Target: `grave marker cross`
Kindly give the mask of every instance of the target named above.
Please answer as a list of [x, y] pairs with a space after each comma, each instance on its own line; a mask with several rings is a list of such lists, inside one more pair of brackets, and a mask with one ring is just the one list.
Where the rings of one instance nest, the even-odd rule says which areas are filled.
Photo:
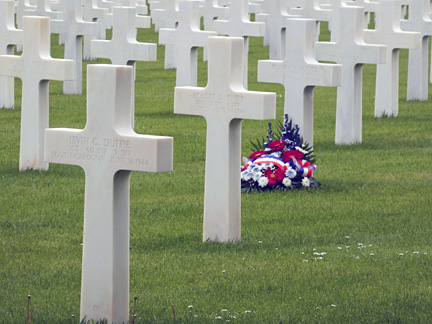
[[161, 28], [159, 31], [159, 43], [166, 45], [171, 44], [174, 48], [175, 58], [176, 62], [175, 65], [177, 69], [176, 78], [176, 86], [197, 86], [197, 71], [198, 47], [207, 47], [209, 36], [216, 36], [217, 32], [205, 31], [200, 31], [199, 1], [181, 1], [179, 4], [179, 19], [177, 29], [169, 29]]
[[22, 82], [21, 125], [20, 150], [19, 169], [22, 171], [29, 169], [35, 169], [44, 170], [48, 169], [48, 164], [44, 162], [43, 146], [44, 140], [44, 130], [48, 127], [49, 121], [49, 80], [74, 80], [73, 61], [69, 60], [53, 59], [50, 55], [50, 21], [48, 17], [34, 17], [28, 16], [23, 18], [23, 52], [21, 56], [8, 55], [0, 56], [0, 75], [4, 75], [21, 78]]
[[362, 141], [362, 64], [377, 64], [385, 62], [386, 46], [366, 44], [363, 39], [364, 9], [359, 7], [339, 7], [339, 19], [333, 19], [332, 30], [339, 35], [338, 39], [331, 42], [317, 42], [315, 46], [316, 52], [316, 56], [319, 61], [326, 61], [335, 62], [342, 65], [342, 72], [341, 85], [337, 90], [336, 127], [336, 131], [335, 140], [336, 144], [354, 144]]
[[52, 20], [52, 28], [53, 32], [58, 33], [60, 37], [64, 40], [65, 48], [65, 53], [64, 55], [65, 59], [73, 59], [75, 62], [75, 71], [76, 79], [73, 81], [65, 81], [63, 87], [63, 92], [66, 94], [82, 94], [82, 46], [83, 48], [82, 40], [82, 36], [87, 35], [98, 36], [97, 22], [85, 22], [83, 19], [81, 1], [76, 1], [66, 0], [65, 5], [64, 20]]
[[265, 26], [264, 46], [269, 45], [269, 56], [270, 60], [281, 60], [284, 58], [286, 45], [285, 43], [286, 39], [286, 19], [289, 17], [295, 17], [288, 14], [288, 0], [267, 0], [267, 13], [260, 14], [256, 15], [256, 21], [261, 22], [265, 22]]
[[241, 233], [240, 228], [241, 219], [240, 191], [241, 124], [243, 119], [253, 119], [262, 120], [275, 118], [275, 107], [276, 99], [274, 93], [246, 91], [242, 84], [243, 50], [243, 38], [209, 37], [208, 85], [204, 88], [188, 87], [175, 87], [174, 113], [203, 116], [207, 122], [206, 165], [205, 182], [204, 223], [203, 240], [221, 241], [222, 242], [240, 240]]
[[319, 63], [315, 58], [314, 52], [315, 36], [317, 28], [315, 20], [289, 18], [286, 23], [287, 28], [286, 53], [284, 60], [274, 60], [258, 61], [258, 82], [280, 83], [284, 85], [285, 91], [284, 114], [288, 114], [295, 124], [298, 124], [304, 140], [313, 146], [313, 90], [315, 86], [339, 86], [341, 83], [341, 65]]
[[250, 21], [248, 12], [249, 4], [248, 0], [236, 0], [231, 3], [230, 8], [230, 15], [229, 20], [218, 20], [214, 21], [214, 27], [219, 35], [227, 35], [231, 37], [241, 37], [244, 39], [243, 70], [244, 75], [243, 82], [245, 89], [247, 89], [248, 81], [248, 66], [249, 38], [251, 36], [261, 37], [265, 35], [265, 24], [260, 22], [252, 22]]
[[[14, 0], [1, 0], [0, 3], [0, 55], [14, 55], [13, 46], [18, 44], [22, 44], [22, 30], [16, 29], [14, 19]], [[0, 108], [14, 108], [14, 77], [6, 77], [0, 76]]]
[[409, 15], [408, 20], [401, 20], [401, 28], [406, 31], [420, 32], [422, 37], [421, 49], [409, 49], [408, 64], [407, 100], [419, 100], [424, 101], [428, 100], [428, 63], [429, 41], [430, 36], [432, 36], [432, 20], [430, 15], [431, 7], [431, 0], [411, 0], [409, 3]]
[[136, 61], [155, 61], [156, 59], [157, 45], [150, 43], [139, 43], [136, 39], [137, 31], [135, 25], [136, 8], [131, 7], [113, 7], [113, 25], [112, 40], [92, 40], [91, 45], [91, 55], [97, 58], [107, 58], [111, 60], [112, 64], [119, 65], [129, 65], [134, 66]]
[[133, 68], [128, 66], [100, 65], [88, 65], [87, 123], [84, 129], [46, 129], [46, 162], [77, 165], [84, 169], [86, 181], [85, 188], [84, 230], [81, 299], [81, 318], [88, 320], [107, 319], [109, 323], [127, 323], [129, 303], [129, 188], [131, 171], [160, 172], [171, 171], [173, 167], [173, 141], [171, 137], [139, 135], [134, 132], [131, 125], [133, 110], [131, 95], [133, 84]]
[[376, 77], [375, 106], [375, 117], [381, 117], [385, 115], [397, 116], [398, 112], [399, 90], [399, 50], [402, 48], [419, 48], [421, 43], [421, 38], [420, 33], [409, 32], [401, 31], [400, 26], [401, 4], [400, 0], [380, 0], [379, 5], [379, 9], [377, 12], [377, 25], [375, 30], [365, 30], [364, 39], [366, 43], [375, 44], [382, 44], [387, 46], [387, 50], [386, 63], [377, 66]]

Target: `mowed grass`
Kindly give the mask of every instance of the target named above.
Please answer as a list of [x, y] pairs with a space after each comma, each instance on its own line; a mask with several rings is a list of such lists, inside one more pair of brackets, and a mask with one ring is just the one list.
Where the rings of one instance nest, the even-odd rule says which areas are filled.
[[[351, 146], [334, 145], [336, 88], [315, 88], [315, 148], [318, 166], [315, 176], [323, 184], [319, 190], [242, 195], [242, 239], [240, 243], [220, 244], [202, 242], [202, 234], [206, 123], [202, 117], [173, 114], [175, 70], [163, 70], [164, 47], [158, 47], [158, 62], [137, 62], [135, 130], [139, 134], [174, 136], [174, 172], [155, 174], [134, 172], [131, 177], [130, 276], [131, 310], [134, 296], [138, 297], [136, 323], [308, 323], [429, 323], [432, 317], [432, 232], [431, 228], [432, 186], [432, 102], [406, 102], [407, 51], [401, 51], [400, 91], [400, 109], [398, 118], [374, 118], [375, 66], [365, 65], [363, 75], [363, 143]], [[71, 323], [71, 316], [79, 317], [84, 194], [84, 173], [79, 167], [51, 164], [48, 171], [18, 172], [21, 82], [16, 80], [16, 109], [0, 111], [0, 323], [24, 323], [26, 316], [28, 295], [32, 296], [33, 315], [31, 323]], [[86, 95], [63, 96], [61, 82], [50, 82], [50, 127], [84, 128], [86, 121]], [[257, 60], [268, 59], [268, 48], [262, 47], [262, 38], [251, 38], [249, 64], [249, 90], [277, 92], [277, 120], [283, 119], [283, 86], [275, 84], [256, 83]], [[242, 130], [242, 155], [248, 156], [251, 152], [249, 141], [266, 135], [268, 121], [245, 121]], [[157, 35], [151, 30], [140, 30], [138, 41], [157, 42]], [[199, 62], [199, 86], [205, 86], [207, 79], [207, 63]], [[53, 35], [52, 57], [62, 57], [63, 49]]]

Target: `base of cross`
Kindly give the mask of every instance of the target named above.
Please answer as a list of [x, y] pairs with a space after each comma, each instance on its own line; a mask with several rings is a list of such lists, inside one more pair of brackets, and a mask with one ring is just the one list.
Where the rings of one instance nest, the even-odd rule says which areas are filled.
[[312, 176], [316, 168], [313, 150], [308, 143], [304, 142], [300, 135], [298, 125], [293, 125], [292, 121], [286, 114], [284, 123], [279, 122], [278, 129], [274, 132], [270, 122], [267, 141], [263, 138], [255, 141], [251, 141], [254, 151], [248, 158], [243, 158], [244, 165], [241, 170], [241, 190], [246, 193], [267, 191], [274, 190], [280, 190], [284, 191], [288, 190], [308, 188], [318, 188], [321, 183]]

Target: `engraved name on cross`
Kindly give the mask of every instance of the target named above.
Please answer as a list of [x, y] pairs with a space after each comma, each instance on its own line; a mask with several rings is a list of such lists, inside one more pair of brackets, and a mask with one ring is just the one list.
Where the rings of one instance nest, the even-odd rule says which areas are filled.
[[242, 119], [266, 120], [275, 118], [276, 95], [272, 93], [247, 91], [243, 86], [243, 38], [209, 37], [209, 44], [208, 84], [205, 88], [187, 87], [175, 87], [174, 113], [204, 116], [207, 122], [206, 164], [205, 179], [204, 223], [203, 240], [221, 241], [222, 242], [240, 240], [241, 206], [240, 162], [241, 152], [241, 129]]
[[49, 80], [72, 80], [75, 78], [74, 71], [74, 62], [70, 60], [54, 59], [50, 57], [50, 21], [48, 17], [29, 17], [23, 17], [23, 52], [21, 56], [8, 55], [0, 56], [0, 75], [18, 77], [22, 79], [21, 127], [19, 169], [22, 171], [29, 169], [35, 169], [44, 170], [48, 169], [48, 163], [44, 163], [44, 130], [49, 126]]
[[129, 295], [129, 188], [131, 171], [160, 172], [173, 171], [173, 139], [169, 137], [142, 135], [137, 134], [132, 130], [131, 122], [133, 111], [131, 96], [133, 85], [133, 68], [128, 66], [100, 65], [88, 65], [87, 84], [87, 123], [84, 129], [46, 129], [46, 162], [77, 165], [84, 169], [86, 181], [85, 189], [84, 226], [81, 300], [81, 318], [88, 320], [107, 319], [109, 323], [128, 323]]

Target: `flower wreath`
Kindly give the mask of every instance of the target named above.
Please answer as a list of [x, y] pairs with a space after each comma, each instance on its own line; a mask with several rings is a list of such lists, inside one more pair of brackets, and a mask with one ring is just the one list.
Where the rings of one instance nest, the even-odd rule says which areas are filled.
[[[298, 125], [293, 126], [292, 120], [285, 114], [284, 124], [279, 122], [279, 132], [273, 133], [271, 122], [269, 128], [267, 139], [257, 140], [255, 143], [251, 141], [254, 151], [248, 158], [243, 157], [244, 165], [241, 169], [241, 186], [242, 192], [251, 192], [273, 190], [286, 190], [306, 188], [316, 188], [320, 186], [319, 181], [312, 177], [313, 173], [316, 168], [313, 150], [299, 135], [299, 129]], [[281, 138], [273, 141], [273, 137]]]

